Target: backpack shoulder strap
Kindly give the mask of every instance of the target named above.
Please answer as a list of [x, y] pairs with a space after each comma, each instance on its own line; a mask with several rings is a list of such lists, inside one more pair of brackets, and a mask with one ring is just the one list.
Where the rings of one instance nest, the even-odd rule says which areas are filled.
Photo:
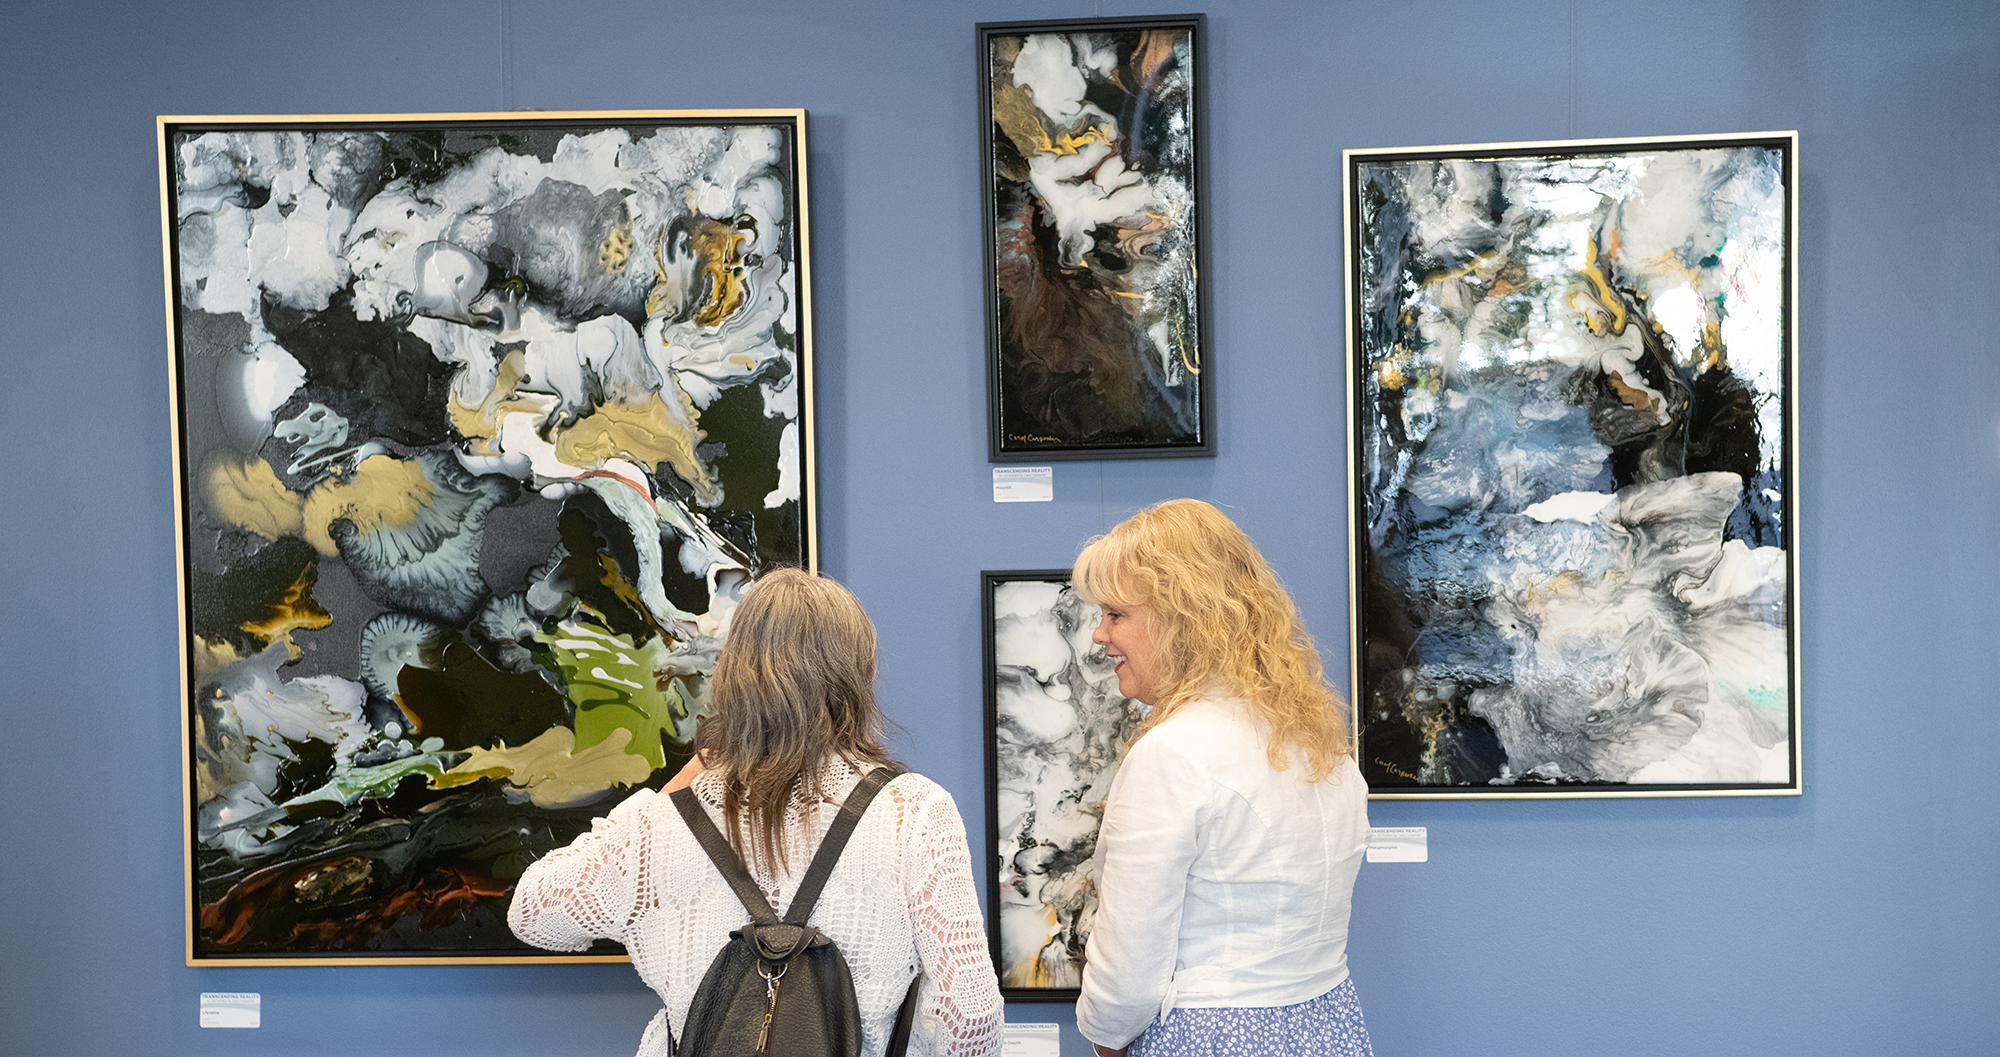
[[920, 985], [922, 978], [921, 971], [911, 982], [895, 1019], [891, 1039], [884, 1057], [906, 1057], [913, 1024], [916, 1017]]
[[695, 796], [691, 788], [683, 788], [671, 794], [671, 799], [708, 856], [718, 869], [751, 916], [759, 924], [779, 924], [775, 910]]
[[897, 767], [877, 767], [863, 778], [837, 813], [835, 820], [814, 857], [784, 919], [787, 924], [805, 925], [833, 868], [858, 822], [875, 796], [885, 784], [903, 772]]

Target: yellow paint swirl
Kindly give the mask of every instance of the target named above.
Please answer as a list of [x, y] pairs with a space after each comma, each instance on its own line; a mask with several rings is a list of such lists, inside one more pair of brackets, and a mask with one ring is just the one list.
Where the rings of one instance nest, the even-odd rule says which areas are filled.
[[256, 458], [238, 462], [218, 461], [208, 468], [205, 483], [209, 504], [216, 514], [236, 527], [272, 539], [303, 533], [303, 498], [285, 487], [269, 464]]
[[385, 528], [406, 527], [436, 496], [435, 486], [425, 477], [419, 463], [378, 454], [363, 460], [348, 478], [331, 480], [314, 488], [304, 501], [304, 539], [322, 554], [335, 557], [339, 551], [328, 530], [334, 521], [345, 518], [364, 536]]

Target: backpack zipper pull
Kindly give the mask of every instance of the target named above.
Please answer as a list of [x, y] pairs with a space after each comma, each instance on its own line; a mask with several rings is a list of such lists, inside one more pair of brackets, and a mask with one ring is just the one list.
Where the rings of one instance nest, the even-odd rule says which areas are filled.
[[775, 975], [767, 972], [760, 963], [758, 968], [759, 974], [765, 979], [769, 1004], [761, 1026], [755, 1049], [760, 1054], [766, 1051], [771, 1026], [774, 1014], [779, 982], [789, 966], [781, 967]]

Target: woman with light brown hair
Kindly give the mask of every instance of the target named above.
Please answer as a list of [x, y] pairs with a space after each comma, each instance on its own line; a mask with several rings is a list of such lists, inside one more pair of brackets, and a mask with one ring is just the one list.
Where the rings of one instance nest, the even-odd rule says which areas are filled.
[[[698, 720], [696, 757], [662, 792], [689, 787], [774, 907], [788, 907], [839, 807], [870, 771], [892, 763], [880, 741], [883, 720], [875, 701], [876, 631], [854, 596], [832, 580], [790, 568], [760, 577], [732, 614], [710, 687], [713, 713]], [[977, 900], [963, 822], [949, 793], [919, 774], [901, 773], [887, 783], [859, 819], [808, 921], [834, 941], [850, 967], [862, 1020], [863, 1054], [881, 1056], [913, 975], [922, 974], [909, 1052], [960, 1055], [999, 1053], [1003, 1012]], [[746, 910], [667, 795], [641, 790], [595, 824], [593, 831], [533, 865], [517, 885], [508, 920], [518, 937], [549, 950], [583, 950], [599, 937], [619, 941], [664, 1004], [640, 1042], [639, 1057], [665, 1057], [683, 1032], [699, 983], [732, 931], [745, 925]]]
[[1345, 948], [1353, 884], [1367, 844], [1366, 786], [1353, 759], [1345, 711], [1326, 681], [1321, 659], [1286, 591], [1247, 535], [1210, 504], [1183, 498], [1148, 508], [1088, 543], [1076, 561], [1072, 582], [1079, 595], [1102, 608], [1094, 639], [1116, 667], [1120, 693], [1150, 706], [1110, 789], [1097, 847], [1098, 906], [1085, 958], [1077, 1025], [1100, 1055], [1340, 1055], [1372, 1054], [1346, 963]]

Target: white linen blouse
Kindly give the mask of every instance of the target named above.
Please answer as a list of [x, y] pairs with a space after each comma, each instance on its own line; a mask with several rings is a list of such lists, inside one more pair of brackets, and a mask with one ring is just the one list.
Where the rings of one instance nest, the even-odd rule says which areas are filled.
[[[977, 1057], [1001, 1052], [1003, 1009], [980, 915], [963, 822], [948, 792], [920, 775], [907, 772], [887, 784], [862, 816], [809, 919], [836, 942], [852, 973], [863, 1020], [864, 1054], [877, 1057], [885, 1051], [895, 1014], [914, 974], [924, 972], [909, 1053]], [[697, 986], [732, 931], [750, 920], [741, 903], [709, 859], [668, 797], [643, 789], [593, 824], [593, 831], [530, 866], [515, 888], [508, 923], [523, 941], [552, 950], [581, 951], [598, 937], [623, 943], [642, 979], [659, 994], [664, 1007], [645, 1031], [638, 1057], [663, 1057], [682, 1030]], [[838, 760], [821, 775], [827, 803], [819, 805], [809, 835], [802, 824], [804, 804], [795, 802], [788, 813], [787, 841], [795, 850], [793, 872], [775, 877], [752, 862], [745, 865], [781, 915], [790, 904], [812, 855], [861, 773]], [[692, 787], [721, 830], [720, 779], [703, 773]]]
[[1267, 763], [1265, 726], [1239, 701], [1216, 697], [1188, 704], [1135, 742], [1112, 782], [1096, 852], [1099, 903], [1087, 949], [1076, 1022], [1083, 1036], [1108, 1048], [1123, 1047], [1176, 1007], [1266, 1007], [1294, 1004], [1318, 997], [1348, 979], [1345, 950], [1354, 883], [1367, 843], [1366, 784], [1351, 756], [1322, 782], [1305, 783], [1298, 763], [1280, 772]]

